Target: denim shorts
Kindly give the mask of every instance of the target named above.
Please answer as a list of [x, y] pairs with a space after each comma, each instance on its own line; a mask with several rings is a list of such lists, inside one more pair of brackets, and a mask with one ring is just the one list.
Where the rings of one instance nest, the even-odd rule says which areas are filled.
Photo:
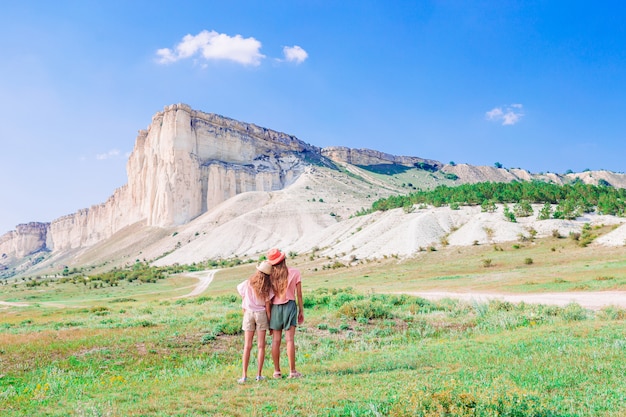
[[297, 325], [297, 319], [298, 313], [296, 304], [294, 300], [290, 300], [284, 304], [271, 305], [271, 310], [270, 329], [275, 330], [285, 330]]

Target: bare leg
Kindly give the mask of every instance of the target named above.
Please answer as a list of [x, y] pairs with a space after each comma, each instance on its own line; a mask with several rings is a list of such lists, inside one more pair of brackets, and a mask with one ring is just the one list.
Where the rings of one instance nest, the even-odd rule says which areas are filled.
[[286, 331], [285, 335], [287, 351], [288, 360], [290, 369], [290, 373], [296, 373], [295, 354], [295, 344], [294, 339], [296, 328], [295, 326], [292, 326]]
[[272, 358], [274, 366], [274, 373], [280, 373], [280, 349], [282, 334], [282, 330], [272, 330]]
[[265, 356], [266, 340], [266, 330], [258, 330], [257, 333], [258, 356], [258, 367], [257, 376], [262, 376], [262, 371], [264, 363]]
[[247, 378], [247, 373], [249, 362], [252, 345], [254, 335], [255, 331], [245, 331], [244, 340], [244, 345], [242, 361], [243, 365], [242, 374], [242, 378]]

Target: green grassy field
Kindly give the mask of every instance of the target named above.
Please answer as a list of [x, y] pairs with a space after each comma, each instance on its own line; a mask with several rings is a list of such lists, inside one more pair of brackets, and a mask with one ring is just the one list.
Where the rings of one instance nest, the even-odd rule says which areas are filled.
[[[303, 272], [306, 322], [296, 333], [298, 368], [306, 376], [298, 380], [281, 379], [239, 384], [242, 345], [240, 301], [234, 287], [254, 270], [251, 264], [220, 270], [208, 290], [201, 297], [175, 299], [189, 291], [196, 280], [179, 275], [151, 284], [123, 283], [117, 287], [91, 288], [85, 284], [59, 283], [29, 287], [20, 281], [0, 287], [0, 301], [29, 302], [29, 307], [0, 307], [0, 415], [5, 416], [389, 416], [626, 416], [626, 311], [615, 307], [590, 312], [575, 304], [561, 307], [500, 302], [478, 303], [446, 299], [435, 302], [394, 292], [427, 290], [525, 292], [626, 289], [626, 265], [623, 248], [581, 248], [570, 239], [547, 239], [530, 242], [440, 249], [409, 260], [385, 259], [331, 269], [336, 260], [303, 255], [287, 261]], [[268, 354], [264, 375], [271, 376], [272, 369]], [[493, 260], [488, 268], [482, 260]]]

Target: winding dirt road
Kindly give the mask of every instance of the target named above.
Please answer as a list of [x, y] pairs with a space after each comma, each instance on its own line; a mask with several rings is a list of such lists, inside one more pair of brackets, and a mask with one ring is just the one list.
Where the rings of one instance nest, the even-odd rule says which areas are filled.
[[27, 303], [11, 302], [0, 301], [0, 305], [5, 306], [7, 307], [5, 308], [12, 307], [26, 307], [30, 305], [30, 304]]
[[[189, 287], [193, 290], [187, 294], [173, 298], [176, 299], [185, 298], [198, 296], [207, 290], [215, 275], [219, 270], [206, 270], [204, 271], [199, 271], [191, 273], [185, 273], [184, 275], [198, 279], [198, 283]], [[15, 307], [29, 307], [33, 303], [0, 301], [0, 310]], [[39, 305], [48, 307], [63, 308], [67, 308], [68, 306], [60, 303], [42, 302], [38, 302]], [[81, 306], [72, 306], [75, 308]]]
[[199, 271], [191, 273], [185, 273], [184, 275], [196, 278], [200, 281], [195, 285], [193, 290], [189, 293], [175, 298], [176, 299], [193, 297], [198, 296], [204, 292], [209, 286], [213, 279], [215, 275], [219, 270], [207, 270], [203, 271]]
[[498, 293], [458, 292], [447, 292], [425, 291], [423, 292], [406, 292], [405, 294], [417, 296], [431, 300], [436, 300], [446, 298], [466, 300], [466, 301], [487, 302], [490, 300], [500, 300], [515, 303], [542, 304], [564, 306], [571, 303], [579, 304], [581, 307], [594, 310], [599, 310], [607, 306], [614, 306], [622, 308], [626, 308], [626, 291], [571, 292], [561, 293], [506, 294]]

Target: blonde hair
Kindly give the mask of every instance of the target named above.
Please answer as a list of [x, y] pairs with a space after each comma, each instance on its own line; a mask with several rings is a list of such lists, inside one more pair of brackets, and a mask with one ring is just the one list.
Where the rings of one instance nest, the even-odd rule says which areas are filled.
[[258, 270], [253, 276], [249, 278], [249, 284], [252, 288], [256, 296], [259, 301], [265, 301], [269, 297], [271, 286], [270, 276]]
[[284, 259], [281, 262], [273, 266], [272, 271], [270, 277], [271, 284], [274, 291], [276, 297], [281, 298], [285, 293], [287, 288], [288, 282], [288, 276], [289, 272]]

